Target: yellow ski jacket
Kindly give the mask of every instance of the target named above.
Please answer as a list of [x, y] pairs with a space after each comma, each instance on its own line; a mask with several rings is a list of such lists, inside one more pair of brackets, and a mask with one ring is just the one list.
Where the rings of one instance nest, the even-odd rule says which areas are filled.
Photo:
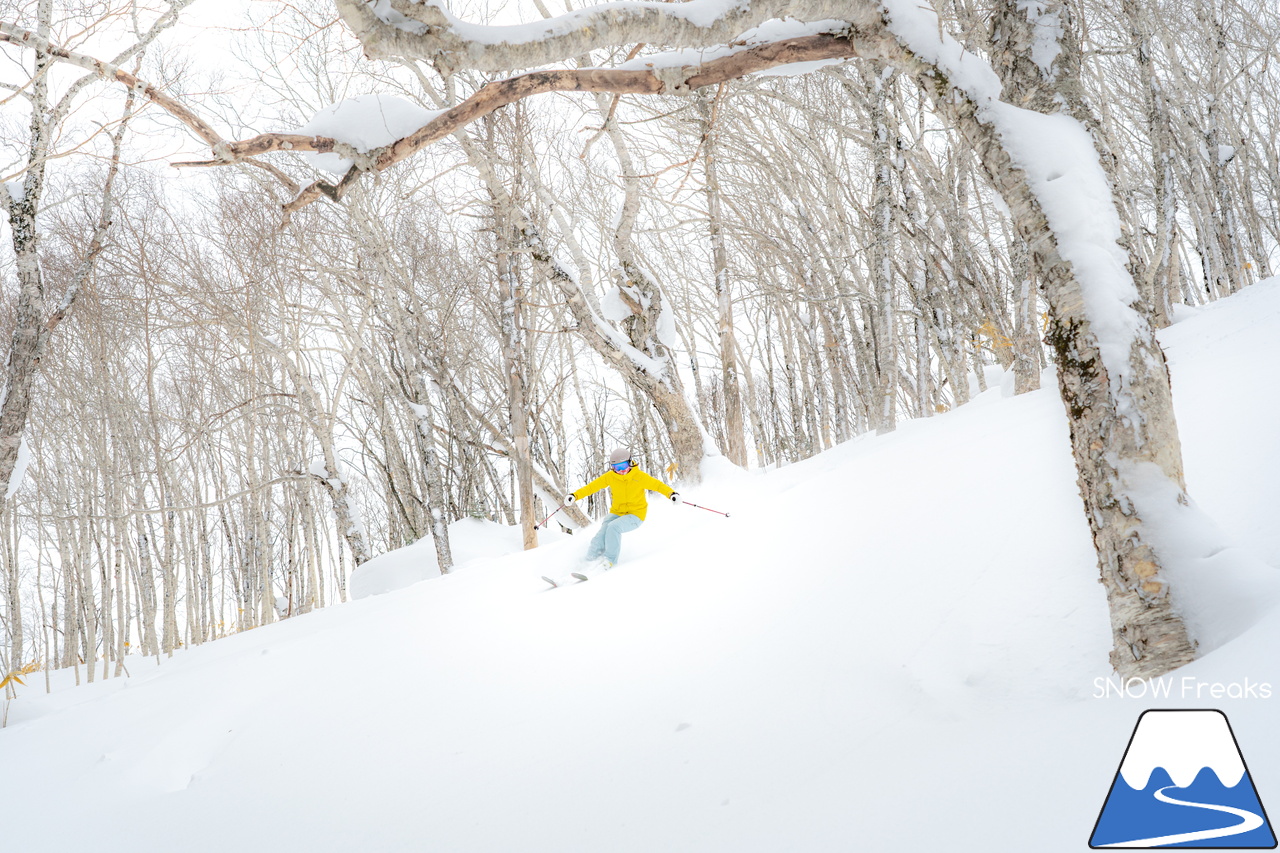
[[610, 469], [604, 474], [573, 493], [575, 500], [580, 500], [604, 488], [610, 488], [612, 501], [609, 512], [616, 515], [634, 514], [644, 521], [647, 510], [646, 490], [650, 490], [658, 492], [669, 498], [674, 492], [673, 488], [648, 474], [637, 467], [632, 467], [626, 474], [619, 474]]

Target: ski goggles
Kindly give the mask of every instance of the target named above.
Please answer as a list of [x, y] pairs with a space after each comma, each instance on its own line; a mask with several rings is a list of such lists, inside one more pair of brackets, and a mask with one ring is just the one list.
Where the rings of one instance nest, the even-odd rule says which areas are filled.
[[632, 465], [632, 460], [623, 460], [625, 461], [610, 463], [612, 470], [618, 473], [624, 473], [629, 470]]

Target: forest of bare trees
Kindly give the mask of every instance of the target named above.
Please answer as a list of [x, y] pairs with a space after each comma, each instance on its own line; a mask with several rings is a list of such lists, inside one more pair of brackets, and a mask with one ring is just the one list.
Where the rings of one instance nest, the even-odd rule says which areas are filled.
[[[755, 2], [759, 15], [847, 22], [686, 60], [680, 85], [652, 88], [644, 58], [697, 41], [667, 21], [600, 21], [597, 39], [554, 46], [559, 55], [459, 49], [445, 36], [416, 55], [358, 0], [246, 3], [244, 22], [211, 21], [191, 0], [12, 0], [0, 4], [0, 179], [4, 180], [3, 339], [9, 342], [0, 415], [0, 673], [73, 666], [88, 680], [118, 675], [135, 662], [346, 600], [351, 571], [376, 555], [432, 535], [442, 571], [452, 566], [446, 525], [471, 516], [524, 527], [526, 548], [537, 544], [534, 527], [620, 443], [666, 478], [696, 483], [708, 457], [755, 469], [789, 465], [857, 436], [960, 407], [1006, 373], [1017, 394], [1038, 389], [1043, 368], [1054, 366], [1070, 420], [1081, 487], [1111, 601], [1118, 669], [1177, 666], [1194, 650], [1146, 618], [1166, 600], [1158, 562], [1121, 494], [1126, 448], [1182, 485], [1162, 357], [1143, 329], [1167, 326], [1178, 305], [1204, 305], [1274, 273], [1280, 252], [1280, 9], [1268, 0], [1045, 2], [939, 0], [943, 27], [1000, 75], [1003, 102], [1040, 114], [1068, 116], [1087, 130], [1109, 183], [1143, 323], [1133, 340], [1135, 410], [1103, 400], [1106, 380], [1051, 231], [981, 109], [952, 94], [941, 62], [907, 49], [869, 4]], [[371, 152], [299, 132], [325, 106], [359, 97], [375, 111], [419, 109], [433, 133]], [[528, 20], [565, 13], [554, 0], [513, 5]], [[560, 513], [565, 526], [585, 526], [599, 506]], [[515, 72], [552, 63], [564, 71], [519, 78]], [[453, 10], [482, 21], [480, 6]]]

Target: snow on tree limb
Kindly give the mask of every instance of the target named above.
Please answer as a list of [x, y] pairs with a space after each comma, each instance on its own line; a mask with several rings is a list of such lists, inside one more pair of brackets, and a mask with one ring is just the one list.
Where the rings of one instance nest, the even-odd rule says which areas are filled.
[[1002, 101], [1002, 83], [986, 59], [971, 53], [940, 28], [936, 11], [911, 0], [888, 0], [887, 28], [905, 48], [933, 67], [974, 104], [976, 121], [992, 128], [1015, 167], [1021, 171], [1054, 236], [1053, 252], [1070, 264], [1079, 283], [1086, 313], [1099, 335], [1099, 347], [1121, 414], [1130, 415], [1128, 383], [1134, 371], [1132, 345], [1145, 322], [1135, 306], [1141, 298], [1126, 265], [1119, 215], [1110, 201], [1110, 187], [1085, 126], [1066, 113], [1044, 114]]
[[588, 68], [538, 71], [487, 84], [459, 105], [443, 112], [412, 133], [384, 147], [363, 152], [332, 138], [282, 132], [267, 133], [245, 140], [222, 144], [220, 157], [211, 160], [175, 163], [175, 166], [219, 166], [251, 161], [263, 154], [294, 151], [337, 153], [355, 163], [341, 182], [315, 181], [284, 206], [286, 214], [300, 209], [324, 196], [339, 201], [361, 172], [385, 170], [498, 109], [528, 97], [551, 92], [597, 92], [619, 94], [682, 94], [772, 68], [793, 63], [876, 55], [874, 46], [851, 31], [845, 34], [817, 34], [747, 47], [701, 65], [613, 69]]
[[639, 0], [623, 3], [604, 3], [525, 25], [483, 26], [464, 22], [449, 13], [439, 0], [335, 0], [340, 15], [361, 42], [369, 58], [399, 58], [427, 60], [445, 75], [464, 68], [485, 71], [511, 71], [556, 63], [598, 49], [638, 43], [677, 48], [732, 44], [743, 32], [775, 19], [789, 18], [805, 22], [836, 18], [857, 24], [879, 17], [878, 5], [864, 0], [687, 0], [679, 3]]
[[[731, 16], [734, 37], [757, 22], [785, 14], [806, 13], [821, 20], [801, 29], [775, 21], [775, 27], [756, 31], [712, 54], [717, 58], [692, 64], [679, 64], [684, 57], [673, 53], [634, 61], [624, 68], [591, 68], [536, 71], [487, 84], [460, 104], [440, 114], [411, 134], [381, 148], [365, 152], [331, 137], [284, 132], [269, 132], [244, 140], [228, 142], [193, 110], [155, 86], [118, 67], [89, 56], [62, 48], [35, 33], [0, 20], [0, 40], [47, 52], [56, 60], [83, 68], [103, 79], [119, 82], [176, 117], [212, 148], [212, 160], [175, 162], [174, 167], [207, 167], [247, 163], [271, 172], [294, 197], [282, 207], [287, 216], [324, 196], [339, 201], [363, 171], [383, 171], [494, 111], [529, 96], [552, 92], [592, 92], [618, 94], [683, 94], [786, 64], [879, 55], [876, 39], [867, 40], [852, 22], [847, 3], [831, 2], [786, 3], [773, 1], [749, 5], [750, 15]], [[317, 180], [302, 189], [280, 170], [259, 159], [263, 154], [300, 151], [337, 154], [355, 164], [339, 182]], [[691, 7], [673, 17], [677, 20], [707, 21], [706, 8], [727, 6], [722, 0], [692, 0], [677, 8]], [[874, 30], [879, 29], [878, 9], [870, 3], [859, 3], [856, 16]], [[804, 31], [812, 34], [766, 41], [770, 34], [782, 35]], [[676, 46], [689, 44], [678, 37], [655, 41]], [[663, 8], [655, 11], [671, 16], [670, 4], [645, 4]], [[365, 13], [372, 14], [367, 3], [350, 3]], [[693, 15], [694, 7], [704, 8], [702, 15]], [[564, 22], [564, 16], [543, 23]], [[834, 19], [836, 9], [844, 13]]]

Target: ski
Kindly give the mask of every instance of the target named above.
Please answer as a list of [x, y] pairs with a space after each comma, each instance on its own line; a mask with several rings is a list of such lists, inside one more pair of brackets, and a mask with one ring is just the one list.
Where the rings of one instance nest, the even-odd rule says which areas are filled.
[[[552, 588], [557, 588], [568, 585], [567, 580], [563, 578], [559, 580], [546, 576], [541, 576], [541, 579], [548, 583]], [[585, 575], [574, 571], [570, 576], [578, 581], [584, 581], [589, 578]]]

